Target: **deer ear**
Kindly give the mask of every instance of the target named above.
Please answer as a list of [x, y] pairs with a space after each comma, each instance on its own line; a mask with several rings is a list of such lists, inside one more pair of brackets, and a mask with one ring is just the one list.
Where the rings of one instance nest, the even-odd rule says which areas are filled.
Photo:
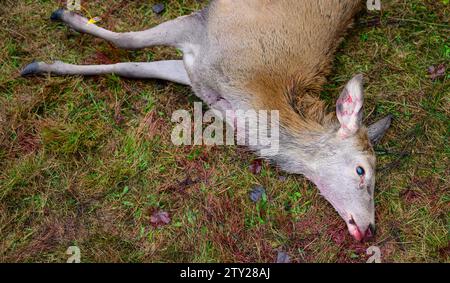
[[336, 114], [341, 126], [337, 134], [342, 138], [346, 138], [354, 135], [358, 131], [362, 124], [363, 104], [364, 99], [363, 92], [363, 75], [360, 74], [356, 76], [348, 82], [346, 86], [342, 92], [337, 102], [336, 109]]
[[368, 135], [371, 142], [374, 145], [378, 144], [383, 137], [390, 126], [392, 121], [392, 115], [389, 115], [368, 127]]

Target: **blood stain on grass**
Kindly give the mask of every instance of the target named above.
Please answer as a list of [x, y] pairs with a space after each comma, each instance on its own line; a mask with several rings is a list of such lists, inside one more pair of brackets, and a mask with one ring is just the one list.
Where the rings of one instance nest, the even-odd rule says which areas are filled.
[[70, 244], [73, 240], [82, 241], [87, 237], [88, 233], [81, 221], [74, 217], [61, 218], [54, 216], [44, 218], [44, 222], [39, 226], [37, 234], [33, 236], [30, 242], [26, 245], [20, 248], [15, 254], [15, 261], [21, 261], [27, 258], [40, 255], [44, 253], [53, 251], [57, 246]]
[[108, 55], [101, 51], [97, 50], [93, 55], [86, 60], [85, 64], [89, 65], [90, 64], [96, 64], [94, 65], [101, 64], [113, 64], [118, 62], [113, 61]]
[[265, 225], [259, 225], [255, 227], [247, 227], [244, 218], [245, 213], [239, 199], [225, 194], [220, 197], [209, 194], [204, 207], [204, 212], [207, 216], [207, 220], [209, 224], [208, 232], [208, 236], [212, 241], [218, 245], [217, 249], [222, 251], [222, 261], [227, 262], [231, 260], [234, 262], [273, 262], [275, 250], [267, 240], [267, 229]]
[[164, 124], [165, 124], [164, 120], [158, 116], [157, 112], [155, 111], [149, 111], [141, 121], [139, 124], [137, 131], [138, 135], [143, 135], [146, 139], [150, 140], [154, 138], [154, 137], [162, 132], [165, 132]]
[[23, 127], [22, 127], [18, 129], [18, 131], [17, 138], [20, 151], [21, 152], [26, 155], [35, 152], [39, 149], [40, 145], [40, 141], [38, 137], [31, 132], [33, 131], [27, 131], [23, 130]]
[[446, 258], [448, 260], [450, 257], [450, 242], [446, 247], [439, 249], [439, 253], [442, 258]]
[[345, 263], [357, 263], [362, 261], [362, 259], [366, 259], [366, 249], [370, 246], [369, 242], [358, 242], [353, 239], [350, 235], [346, 226], [341, 219], [335, 219], [328, 225], [325, 233], [331, 235], [332, 240], [339, 248], [336, 257], [338, 262]]
[[422, 195], [416, 190], [412, 189], [408, 189], [400, 193], [403, 198], [406, 202], [413, 202], [420, 198]]

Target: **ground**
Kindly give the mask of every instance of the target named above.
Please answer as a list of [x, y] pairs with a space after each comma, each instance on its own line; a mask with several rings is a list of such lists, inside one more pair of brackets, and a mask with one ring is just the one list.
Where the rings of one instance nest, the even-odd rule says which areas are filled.
[[[365, 108], [366, 123], [370, 123], [390, 113], [394, 116], [392, 128], [377, 149], [378, 171], [376, 193], [376, 218], [378, 233], [375, 239], [366, 243], [356, 243], [349, 236], [344, 223], [311, 183], [301, 176], [289, 176], [263, 162], [260, 173], [255, 156], [240, 147], [177, 147], [170, 142], [170, 135], [174, 125], [170, 120], [173, 110], [193, 108], [194, 96], [189, 88], [167, 82], [127, 80], [112, 75], [91, 78], [73, 77], [46, 77], [20, 78], [19, 70], [34, 59], [49, 61], [56, 59], [79, 64], [161, 60], [181, 57], [177, 50], [159, 47], [138, 51], [123, 51], [91, 36], [79, 34], [49, 20], [50, 12], [64, 5], [64, 1], [38, 0], [4, 0], [0, 10], [0, 262], [66, 262], [68, 246], [79, 246], [82, 262], [275, 262], [280, 251], [286, 253], [292, 262], [367, 262], [366, 250], [371, 246], [379, 246], [383, 262], [450, 262], [449, 234], [450, 224], [449, 165], [449, 122], [450, 74], [444, 69], [450, 67], [450, 5], [448, 0], [382, 0], [383, 12], [362, 13], [337, 54], [333, 71], [322, 94], [323, 99], [332, 107], [342, 86], [354, 73], [363, 73], [366, 78], [367, 104]], [[82, 1], [85, 15], [92, 17], [104, 15], [99, 25], [118, 31], [142, 30], [181, 15], [188, 14], [204, 6], [206, 1], [184, 0], [166, 0], [166, 11], [161, 15], [154, 14], [151, 7], [159, 1], [96, 1]], [[248, 195], [259, 184], [268, 194], [255, 204]]]

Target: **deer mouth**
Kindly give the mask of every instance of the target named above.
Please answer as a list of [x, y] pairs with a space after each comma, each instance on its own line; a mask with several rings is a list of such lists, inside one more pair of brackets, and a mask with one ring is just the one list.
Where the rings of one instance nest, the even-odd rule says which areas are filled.
[[352, 235], [355, 240], [359, 242], [363, 242], [371, 239], [374, 238], [375, 234], [375, 225], [371, 224], [370, 223], [366, 231], [361, 231], [361, 230], [356, 223], [353, 217], [353, 215], [349, 221], [348, 220], [349, 225], [348, 226], [350, 234]]

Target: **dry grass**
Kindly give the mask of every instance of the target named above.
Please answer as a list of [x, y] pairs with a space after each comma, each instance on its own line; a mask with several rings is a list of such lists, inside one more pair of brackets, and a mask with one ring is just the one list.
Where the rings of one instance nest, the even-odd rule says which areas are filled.
[[[379, 234], [373, 243], [355, 244], [347, 234], [345, 225], [312, 185], [300, 176], [289, 176], [283, 181], [277, 169], [264, 164], [261, 174], [254, 175], [247, 168], [255, 157], [241, 148], [217, 147], [174, 147], [170, 141], [171, 113], [176, 109], [192, 109], [195, 98], [188, 88], [165, 82], [127, 80], [112, 76], [89, 78], [72, 77], [20, 78], [17, 71], [33, 59], [46, 60], [59, 59], [78, 64], [158, 60], [180, 56], [176, 50], [158, 47], [132, 52], [118, 50], [101, 40], [72, 32], [48, 20], [49, 14], [59, 6], [59, 1], [41, 0], [17, 1], [5, 0], [0, 10], [0, 262], [65, 262], [67, 246], [80, 246], [84, 262], [273, 262], [279, 250], [286, 251], [295, 262], [366, 262], [365, 250], [372, 245], [379, 245], [385, 262], [449, 262], [450, 197], [449, 192], [449, 74], [432, 82], [426, 68], [444, 63], [450, 69], [450, 6], [446, 0], [383, 0], [384, 8], [381, 22], [376, 19], [377, 14], [363, 14], [338, 53], [333, 74], [322, 96], [332, 105], [340, 87], [353, 73], [362, 72], [367, 76], [368, 104], [365, 111], [368, 123], [391, 112], [395, 118], [393, 128], [376, 150], [379, 157], [379, 171], [376, 197]], [[153, 15], [150, 7], [157, 1], [131, 1], [120, 7], [120, 0], [87, 1], [85, 8], [93, 15], [110, 14], [100, 25], [119, 31], [140, 30], [201, 8], [206, 1], [168, 0], [166, 12], [161, 16]], [[255, 205], [249, 199], [249, 191], [258, 183], [267, 189], [267, 200]], [[154, 227], [149, 218], [156, 210], [168, 211], [172, 220], [169, 225]]]

